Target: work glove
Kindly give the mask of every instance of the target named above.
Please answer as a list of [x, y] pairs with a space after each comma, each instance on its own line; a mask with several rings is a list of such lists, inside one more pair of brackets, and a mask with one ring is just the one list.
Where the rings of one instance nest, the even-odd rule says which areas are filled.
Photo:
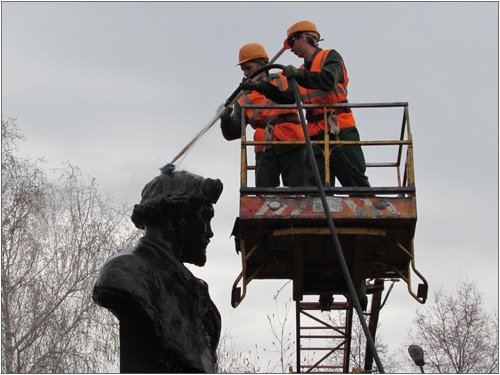
[[260, 82], [258, 81], [247, 80], [243, 82], [242, 81], [241, 86], [242, 90], [255, 91], [253, 90], [257, 91], [258, 90], [260, 86]]
[[231, 115], [233, 110], [232, 106], [227, 106], [222, 113], [220, 117], [222, 120], [226, 120], [230, 118]]
[[283, 70], [283, 75], [288, 78], [296, 78], [298, 74], [298, 69], [292, 65], [287, 65]]

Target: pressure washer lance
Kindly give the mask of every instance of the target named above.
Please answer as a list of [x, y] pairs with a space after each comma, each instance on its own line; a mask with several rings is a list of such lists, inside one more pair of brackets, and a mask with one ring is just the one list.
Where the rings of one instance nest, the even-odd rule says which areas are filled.
[[[172, 173], [175, 169], [175, 162], [193, 146], [221, 117], [226, 107], [233, 105], [244, 93], [241, 89], [241, 83], [228, 99], [227, 99], [225, 103], [219, 106], [213, 119], [191, 140], [175, 157], [171, 162], [160, 168], [161, 174], [167, 174]], [[265, 65], [267, 66], [272, 65], [281, 55], [286, 49], [283, 46], [279, 52]], [[258, 76], [257, 72], [262, 72], [261, 68], [248, 77], [248, 79], [253, 79], [257, 74]]]
[[175, 166], [175, 162], [182, 156], [189, 151], [196, 142], [219, 120], [223, 113], [226, 107], [232, 103], [229, 100], [225, 103], [219, 106], [217, 110], [215, 115], [203, 129], [183, 148], [175, 157], [171, 162], [160, 169], [161, 173], [170, 172], [174, 171], [168, 166]]

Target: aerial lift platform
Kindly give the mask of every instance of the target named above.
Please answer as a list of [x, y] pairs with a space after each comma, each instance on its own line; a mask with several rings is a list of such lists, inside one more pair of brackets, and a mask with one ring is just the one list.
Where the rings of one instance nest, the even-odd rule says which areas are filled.
[[[426, 303], [428, 284], [415, 265], [414, 239], [417, 217], [417, 208], [413, 156], [413, 142], [410, 129], [408, 103], [350, 104], [321, 105], [325, 113], [335, 107], [366, 108], [373, 111], [379, 108], [401, 108], [403, 113], [399, 135], [390, 140], [366, 140], [354, 142], [341, 141], [331, 138], [327, 132], [323, 141], [311, 141], [314, 147], [321, 147], [327, 156], [333, 147], [356, 144], [366, 147], [386, 146], [394, 149], [394, 161], [367, 164], [368, 177], [378, 169], [393, 169], [395, 178], [391, 185], [367, 188], [355, 187], [333, 187], [328, 170], [329, 157], [325, 157], [326, 172], [324, 189], [330, 213], [357, 296], [350, 294], [335, 251], [324, 208], [316, 187], [290, 187], [261, 188], [248, 186], [248, 173], [256, 167], [249, 165], [248, 146], [279, 143], [275, 142], [254, 142], [246, 139], [246, 129], [242, 127], [241, 146], [241, 168], [240, 211], [233, 230], [237, 249], [242, 259], [242, 270], [233, 284], [231, 303], [236, 308], [245, 297], [250, 282], [254, 280], [283, 279], [293, 280], [293, 298], [296, 303], [297, 342], [297, 372], [349, 372], [350, 339], [354, 298], [366, 298], [366, 294], [373, 294], [370, 322], [370, 329], [374, 337], [380, 305], [380, 295], [385, 280], [404, 280], [410, 295], [420, 303]], [[309, 342], [314, 338], [322, 339], [323, 347], [313, 347], [314, 352], [325, 350], [326, 354], [315, 363], [301, 364], [302, 351], [306, 350], [305, 339]], [[314, 312], [340, 310], [346, 312], [343, 326], [336, 327]], [[342, 350], [342, 360], [340, 365], [325, 364], [329, 356], [337, 355]], [[317, 323], [314, 327], [300, 325], [301, 317]], [[371, 371], [370, 354], [368, 350], [364, 371]], [[304, 302], [306, 296], [318, 296], [317, 302]], [[414, 274], [421, 280], [415, 289], [412, 281]], [[308, 330], [319, 330], [323, 334], [303, 333]], [[258, 108], [263, 106], [245, 105], [241, 107]], [[280, 108], [293, 107], [284, 105], [273, 105]], [[303, 105], [305, 110], [315, 105]], [[326, 336], [324, 330], [332, 331]]]

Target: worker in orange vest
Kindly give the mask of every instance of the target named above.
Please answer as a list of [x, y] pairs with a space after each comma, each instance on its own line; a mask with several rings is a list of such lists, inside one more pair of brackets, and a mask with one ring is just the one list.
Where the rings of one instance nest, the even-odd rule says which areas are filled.
[[[341, 55], [335, 50], [323, 50], [317, 46], [321, 36], [315, 25], [309, 21], [300, 21], [291, 26], [287, 32], [287, 37], [284, 42], [284, 46], [300, 58], [304, 58], [304, 64], [299, 68], [289, 65], [283, 69], [283, 74], [288, 78], [292, 77], [298, 82], [302, 104], [348, 103], [347, 97], [348, 75]], [[331, 132], [334, 138], [344, 141], [359, 141], [359, 135], [351, 108], [338, 108], [328, 113], [327, 124], [325, 124], [323, 108], [306, 110], [307, 127], [311, 140], [324, 140], [324, 130]], [[334, 148], [330, 154], [330, 164], [331, 184], [335, 185], [335, 176], [343, 186], [351, 186], [370, 187], [366, 174], [366, 165], [361, 145], [342, 145]], [[256, 90], [277, 103], [284, 104], [295, 103], [295, 98], [291, 89], [281, 90], [264, 82], [249, 82], [244, 84], [243, 88]], [[319, 147], [314, 147], [315, 158], [323, 182], [325, 179], [325, 166], [323, 152]], [[308, 185], [312, 186], [316, 185], [309, 158], [306, 163]]]
[[[299, 186], [305, 186], [306, 167], [305, 162], [306, 152], [304, 144], [274, 145], [255, 145], [256, 171], [255, 178], [257, 187], [275, 187], [280, 185], [280, 174], [284, 186], [294, 187]], [[245, 122], [255, 129], [254, 141], [304, 141], [304, 135], [296, 109], [256, 108], [245, 108]], [[242, 129], [241, 114], [243, 109], [240, 105], [247, 104], [261, 105], [273, 103], [263, 95], [255, 91], [251, 90], [245, 92], [232, 107], [228, 107], [221, 117], [221, 130], [225, 139], [230, 140], [241, 138]], [[267, 64], [269, 58], [263, 46], [257, 43], [251, 43], [243, 46], [239, 51], [239, 60], [238, 64], [241, 68], [246, 78], [261, 67]], [[270, 73], [266, 70], [253, 79], [265, 82], [281, 90], [287, 90], [287, 79], [280, 73]]]

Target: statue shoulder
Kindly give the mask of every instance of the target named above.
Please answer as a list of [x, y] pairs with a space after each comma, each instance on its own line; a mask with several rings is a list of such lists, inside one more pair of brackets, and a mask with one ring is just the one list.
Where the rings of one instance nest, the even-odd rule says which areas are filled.
[[150, 269], [150, 264], [136, 253], [139, 247], [135, 246], [121, 251], [114, 255], [107, 260], [100, 271], [95, 284], [92, 297], [96, 303], [111, 310], [115, 315], [119, 315], [121, 308], [128, 308], [132, 305], [136, 304], [140, 306], [144, 304], [144, 299], [150, 295], [149, 289], [151, 285], [157, 284], [153, 279], [155, 274]]

